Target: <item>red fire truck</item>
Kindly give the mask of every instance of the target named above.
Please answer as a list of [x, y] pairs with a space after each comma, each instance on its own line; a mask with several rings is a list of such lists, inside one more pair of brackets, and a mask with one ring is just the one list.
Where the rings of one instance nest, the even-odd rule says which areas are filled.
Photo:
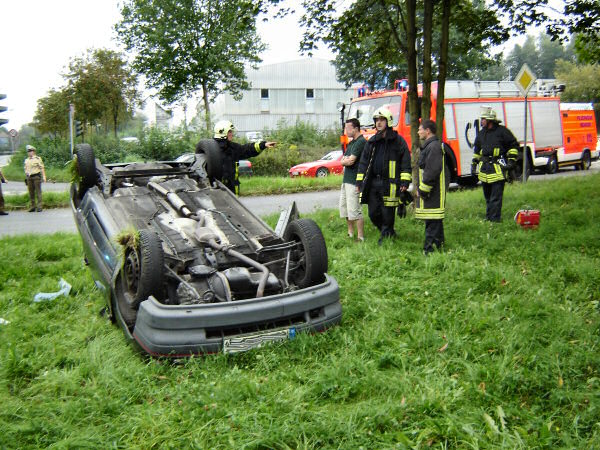
[[[597, 157], [596, 144], [596, 125], [594, 113], [590, 105], [578, 104], [561, 104], [558, 94], [565, 87], [557, 86], [552, 80], [537, 80], [535, 85], [529, 92], [527, 102], [527, 167], [553, 173], [563, 166], [574, 165], [582, 169], [589, 169], [591, 159]], [[447, 153], [453, 181], [462, 184], [476, 183], [476, 179], [471, 176], [471, 162], [473, 154], [473, 145], [479, 126], [481, 106], [491, 106], [502, 123], [510, 129], [523, 147], [525, 132], [525, 99], [512, 81], [459, 81], [447, 80], [445, 87], [445, 111], [443, 140]], [[364, 86], [357, 90], [358, 96], [351, 101], [347, 117], [359, 119], [367, 140], [374, 132], [372, 114], [378, 107], [387, 107], [392, 113], [394, 120], [393, 128], [406, 139], [410, 148], [410, 115], [406, 80], [398, 80], [393, 90], [369, 92]], [[432, 83], [432, 118], [434, 121], [437, 99], [437, 83]], [[419, 116], [421, 107], [422, 86], [419, 84]], [[522, 150], [519, 160], [522, 165]]]

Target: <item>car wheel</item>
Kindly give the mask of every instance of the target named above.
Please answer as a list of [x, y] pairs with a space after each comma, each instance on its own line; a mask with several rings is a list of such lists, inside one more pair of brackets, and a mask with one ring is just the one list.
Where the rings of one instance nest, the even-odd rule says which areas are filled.
[[87, 191], [89, 189], [97, 184], [98, 179], [95, 162], [95, 156], [93, 150], [89, 144], [79, 144], [76, 146], [77, 164], [77, 171], [79, 175], [79, 180], [78, 193], [81, 198]]
[[299, 245], [291, 252], [289, 282], [301, 288], [305, 288], [324, 281], [326, 272], [328, 267], [328, 256], [325, 241], [319, 226], [312, 219], [298, 219], [289, 223], [284, 234], [285, 241], [296, 241]]
[[327, 168], [323, 167], [320, 167], [316, 172], [316, 177], [324, 177], [328, 176], [329, 173]]
[[160, 299], [163, 288], [164, 256], [161, 241], [156, 232], [149, 230], [142, 230], [139, 234], [139, 243], [138, 248], [129, 247], [125, 248], [123, 258], [123, 266], [116, 285], [118, 308], [126, 324], [130, 327], [134, 325], [140, 303], [152, 295]]
[[581, 170], [589, 170], [591, 165], [591, 157], [589, 151], [585, 150], [587, 151], [584, 151], [580, 165]]
[[212, 139], [201, 139], [196, 146], [196, 153], [202, 153], [205, 155], [206, 169], [207, 175], [212, 179], [222, 179], [222, 153], [218, 144]]
[[554, 174], [558, 172], [558, 163], [556, 155], [552, 155], [549, 159], [546, 166], [546, 173], [550, 174]]

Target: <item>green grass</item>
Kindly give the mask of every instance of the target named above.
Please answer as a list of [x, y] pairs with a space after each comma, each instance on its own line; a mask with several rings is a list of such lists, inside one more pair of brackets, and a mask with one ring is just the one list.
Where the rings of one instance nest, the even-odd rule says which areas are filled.
[[[600, 448], [600, 322], [597, 303], [600, 299], [600, 203], [593, 198], [600, 185], [600, 175], [507, 186], [502, 224], [483, 222], [484, 204], [481, 189], [451, 193], [445, 226], [447, 251], [422, 257], [423, 224], [411, 218], [397, 221], [398, 239], [378, 247], [376, 230], [368, 223], [365, 245], [350, 241], [336, 210], [322, 210], [311, 216], [321, 225], [327, 241], [331, 274], [338, 279], [344, 311], [343, 324], [320, 335], [301, 335], [293, 341], [234, 356], [218, 355], [189, 359], [178, 364], [145, 358], [127, 344], [121, 331], [98, 313], [104, 303], [82, 261], [79, 237], [71, 235], [9, 237], [0, 240], [0, 316], [11, 323], [0, 328], [0, 448], [293, 448], [582, 448]], [[542, 211], [540, 229], [522, 230], [512, 222], [512, 215], [527, 204]], [[72, 296], [45, 303], [31, 303], [35, 292], [56, 290], [61, 276], [73, 285]]]
[[[70, 197], [68, 192], [45, 192], [42, 184], [42, 201], [43, 207], [47, 209], [52, 208], [64, 208], [70, 206]], [[23, 194], [8, 194], [4, 195], [5, 205], [6, 211], [25, 210], [30, 207], [29, 193]]]

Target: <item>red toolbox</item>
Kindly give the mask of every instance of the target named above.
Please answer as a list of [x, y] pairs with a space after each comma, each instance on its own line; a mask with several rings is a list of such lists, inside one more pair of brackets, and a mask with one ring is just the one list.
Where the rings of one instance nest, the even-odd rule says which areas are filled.
[[540, 210], [535, 210], [528, 209], [526, 210], [520, 210], [516, 213], [515, 218], [515, 222], [523, 228], [538, 228], [540, 221]]

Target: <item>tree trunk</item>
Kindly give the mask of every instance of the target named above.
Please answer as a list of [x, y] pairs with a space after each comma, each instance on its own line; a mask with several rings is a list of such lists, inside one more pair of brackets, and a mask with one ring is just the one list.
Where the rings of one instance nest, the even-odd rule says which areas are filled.
[[113, 119], [114, 133], [114, 137], [117, 138], [117, 133], [118, 119], [119, 109], [118, 111], [118, 106], [117, 106], [113, 108]]
[[210, 107], [206, 81], [202, 81], [203, 96], [205, 111], [205, 117], [206, 129], [209, 134], [211, 133], [211, 128]]
[[440, 54], [438, 78], [436, 114], [437, 130], [437, 134], [441, 140], [443, 135], [445, 87], [445, 83], [447, 74], [447, 68], [449, 41], [449, 26], [451, 10], [451, 0], [442, 0], [442, 29], [440, 47]]
[[411, 133], [411, 150], [412, 172], [413, 183], [418, 179], [418, 166], [417, 164], [420, 150], [418, 132], [419, 121], [418, 100], [417, 56], [416, 47], [416, 0], [407, 0], [405, 1], [407, 15], [406, 19], [407, 25], [407, 59], [409, 87], [408, 94], [408, 102], [410, 115]]
[[422, 94], [421, 117], [422, 120], [428, 120], [431, 115], [431, 92], [432, 70], [431, 52], [432, 48], [432, 29], [434, 4], [433, 0], [424, 0], [424, 6], [423, 29], [423, 56], [422, 54], [423, 66], [422, 83], [423, 87]]

